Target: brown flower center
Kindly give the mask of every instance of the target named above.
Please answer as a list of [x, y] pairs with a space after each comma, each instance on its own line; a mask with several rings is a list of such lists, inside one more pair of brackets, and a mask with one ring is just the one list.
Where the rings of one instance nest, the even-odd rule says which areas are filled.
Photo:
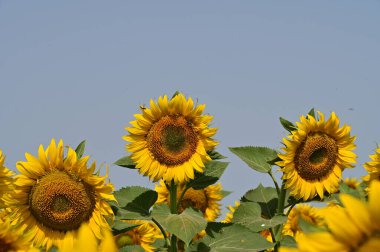
[[195, 190], [191, 188], [186, 191], [186, 192], [181, 202], [181, 204], [179, 208], [179, 213], [183, 212], [186, 208], [193, 207], [191, 208], [199, 209], [204, 214], [206, 210], [208, 205], [208, 200], [207, 195], [206, 195], [204, 190]]
[[325, 134], [321, 133], [315, 133], [307, 136], [306, 138], [297, 149], [295, 157], [295, 168], [301, 177], [306, 180], [317, 180], [322, 178], [328, 174], [333, 170], [336, 160], [338, 153], [338, 147], [335, 140], [331, 137]]
[[170, 165], [178, 165], [183, 163], [190, 159], [191, 157], [196, 151], [198, 141], [198, 137], [191, 124], [183, 116], [165, 116], [155, 123], [151, 128], [147, 136], [148, 149], [153, 155], [156, 160], [163, 164]]
[[42, 224], [54, 230], [62, 231], [66, 231], [78, 229], [81, 224], [89, 220], [95, 207], [95, 193], [91, 186], [77, 178], [74, 177], [63, 171], [53, 171], [39, 180], [32, 189], [29, 198], [29, 203], [32, 215]]

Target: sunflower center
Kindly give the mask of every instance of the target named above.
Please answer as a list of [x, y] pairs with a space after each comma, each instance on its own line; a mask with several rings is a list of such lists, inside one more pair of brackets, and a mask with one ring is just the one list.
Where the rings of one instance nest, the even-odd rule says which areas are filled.
[[204, 214], [206, 210], [208, 205], [208, 200], [204, 190], [195, 190], [191, 188], [186, 191], [186, 192], [182, 200], [179, 211], [180, 213], [184, 211], [187, 208], [191, 207], [197, 209], [198, 209], [203, 212]]
[[29, 196], [29, 204], [33, 215], [41, 224], [54, 230], [62, 231], [77, 230], [82, 223], [88, 221], [91, 216], [95, 206], [95, 193], [91, 186], [77, 178], [72, 177], [68, 173], [61, 171], [54, 171], [41, 178], [34, 187], [33, 187]]
[[169, 165], [169, 166], [182, 164], [191, 158], [191, 157], [196, 151], [198, 140], [197, 135], [191, 123], [181, 116], [164, 116], [151, 127], [147, 136], [147, 142], [149, 151], [153, 154], [154, 158], [163, 164]]
[[338, 153], [338, 147], [335, 140], [331, 137], [325, 134], [315, 133], [316, 134], [308, 135], [299, 147], [296, 152], [295, 159], [295, 167], [298, 173], [303, 179], [310, 180], [314, 180], [321, 179], [332, 171], [334, 167]]
[[10, 244], [5, 240], [3, 239], [5, 238], [0, 238], [0, 252], [4, 252], [13, 251], [14, 249], [12, 245]]

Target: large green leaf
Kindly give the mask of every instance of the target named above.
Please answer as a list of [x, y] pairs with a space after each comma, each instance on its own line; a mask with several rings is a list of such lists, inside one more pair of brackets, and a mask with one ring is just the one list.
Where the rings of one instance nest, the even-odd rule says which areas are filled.
[[220, 233], [215, 233], [213, 237], [208, 236], [204, 237], [198, 245], [194, 251], [226, 252], [242, 252], [240, 251], [250, 252], [261, 251], [273, 247], [274, 245], [258, 234], [252, 232], [248, 229], [242, 226], [234, 224], [230, 226], [222, 228]]
[[261, 184], [259, 184], [259, 186], [253, 190], [249, 190], [243, 197], [242, 201], [245, 201], [256, 202], [260, 205], [261, 209], [261, 214], [264, 216], [271, 218], [274, 216], [277, 208], [278, 200], [278, 196], [275, 188], [271, 187], [265, 187]]
[[217, 182], [224, 172], [227, 167], [229, 163], [227, 162], [214, 161], [210, 161], [205, 164], [204, 174], [197, 174], [194, 180], [190, 181], [189, 186], [197, 190], [205, 188], [208, 186]]
[[229, 148], [231, 152], [232, 152], [245, 162], [247, 165], [258, 172], [267, 173], [271, 170], [271, 165], [267, 162], [269, 162], [273, 160], [277, 157], [277, 153], [275, 150], [265, 147], [259, 147], [247, 146], [245, 147], [231, 147]]
[[133, 169], [137, 168], [135, 166], [135, 163], [133, 161], [130, 157], [131, 156], [126, 156], [124, 157], [123, 157], [117, 160], [114, 164], [119, 166], [127, 168]]
[[280, 122], [283, 127], [288, 131], [291, 132], [297, 129], [295, 125], [291, 122], [281, 117], [280, 118]]
[[78, 158], [81, 158], [83, 155], [85, 150], [86, 140], [84, 140], [76, 147], [75, 151], [77, 155]]
[[202, 213], [196, 211], [191, 208], [187, 208], [180, 214], [171, 214], [169, 208], [166, 204], [161, 204], [155, 206], [152, 211], [152, 217], [159, 223], [160, 223], [165, 230], [175, 235], [187, 244], [194, 238], [197, 233], [206, 228], [207, 222], [204, 218]]
[[142, 187], [138, 186], [129, 186], [131, 187], [126, 187], [114, 192], [114, 194], [121, 208], [133, 212], [138, 213], [142, 215], [149, 215], [149, 211], [150, 209], [156, 201], [158, 196], [157, 192], [154, 191], [147, 188]]
[[246, 227], [255, 232], [261, 231], [278, 225], [283, 223], [287, 220], [287, 216], [277, 215], [270, 219], [265, 219], [261, 217], [261, 208], [259, 204], [255, 202], [242, 202], [240, 206], [237, 209], [234, 214], [233, 222], [240, 224]]
[[296, 248], [297, 246], [297, 244], [294, 238], [295, 237], [292, 237], [287, 235], [280, 241], [281, 243], [281, 247], [291, 247]]

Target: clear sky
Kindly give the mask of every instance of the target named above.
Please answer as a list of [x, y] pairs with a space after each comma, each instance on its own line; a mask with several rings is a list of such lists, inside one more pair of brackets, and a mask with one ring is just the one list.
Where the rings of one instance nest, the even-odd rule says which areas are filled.
[[125, 154], [124, 129], [139, 111], [139, 105], [148, 104], [150, 99], [179, 90], [207, 105], [206, 111], [214, 116], [214, 126], [220, 128], [215, 138], [221, 142], [217, 150], [227, 156], [231, 164], [222, 178], [223, 189], [235, 192], [224, 200], [224, 204], [231, 204], [248, 190], [261, 183], [271, 185], [267, 177], [252, 171], [241, 161], [228, 151], [229, 146], [259, 145], [280, 149], [281, 139], [287, 134], [277, 119], [281, 116], [293, 121], [313, 107], [325, 113], [336, 112], [343, 122], [352, 126], [352, 134], [357, 135], [358, 166], [343, 173], [345, 177], [365, 175], [362, 165], [380, 141], [379, 97], [380, 93], [380, 1], [370, 1], [157, 1], [0, 1], [0, 147], [7, 156], [6, 165], [13, 170], [18, 160], [24, 160], [25, 151], [36, 155], [39, 144], [47, 145], [53, 137], [75, 147], [83, 138], [88, 140], [86, 153], [99, 162], [110, 165], [110, 178], [117, 188], [126, 185], [152, 186], [148, 179], [139, 175], [136, 171], [117, 167], [111, 164]]

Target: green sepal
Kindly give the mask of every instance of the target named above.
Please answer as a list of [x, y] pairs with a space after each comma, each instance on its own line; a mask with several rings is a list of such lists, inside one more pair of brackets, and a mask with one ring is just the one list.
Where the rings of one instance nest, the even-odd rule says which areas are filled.
[[84, 140], [76, 147], [75, 151], [77, 155], [77, 158], [80, 159], [83, 155], [85, 150], [86, 140]]
[[291, 122], [281, 117], [279, 119], [281, 124], [284, 128], [285, 129], [290, 132], [295, 131], [293, 130], [297, 130], [297, 127]]
[[210, 150], [208, 151], [207, 152], [207, 153], [213, 161], [214, 160], [218, 160], [228, 158], [222, 155], [218, 152], [214, 150]]
[[312, 116], [313, 118], [317, 119], [316, 116], [314, 108], [312, 108], [308, 113], [308, 115]]
[[132, 159], [131, 160], [130, 156], [127, 156], [123, 157], [119, 159], [115, 162], [114, 163], [114, 164], [119, 166], [121, 167], [133, 169], [136, 169], [136, 166]]

